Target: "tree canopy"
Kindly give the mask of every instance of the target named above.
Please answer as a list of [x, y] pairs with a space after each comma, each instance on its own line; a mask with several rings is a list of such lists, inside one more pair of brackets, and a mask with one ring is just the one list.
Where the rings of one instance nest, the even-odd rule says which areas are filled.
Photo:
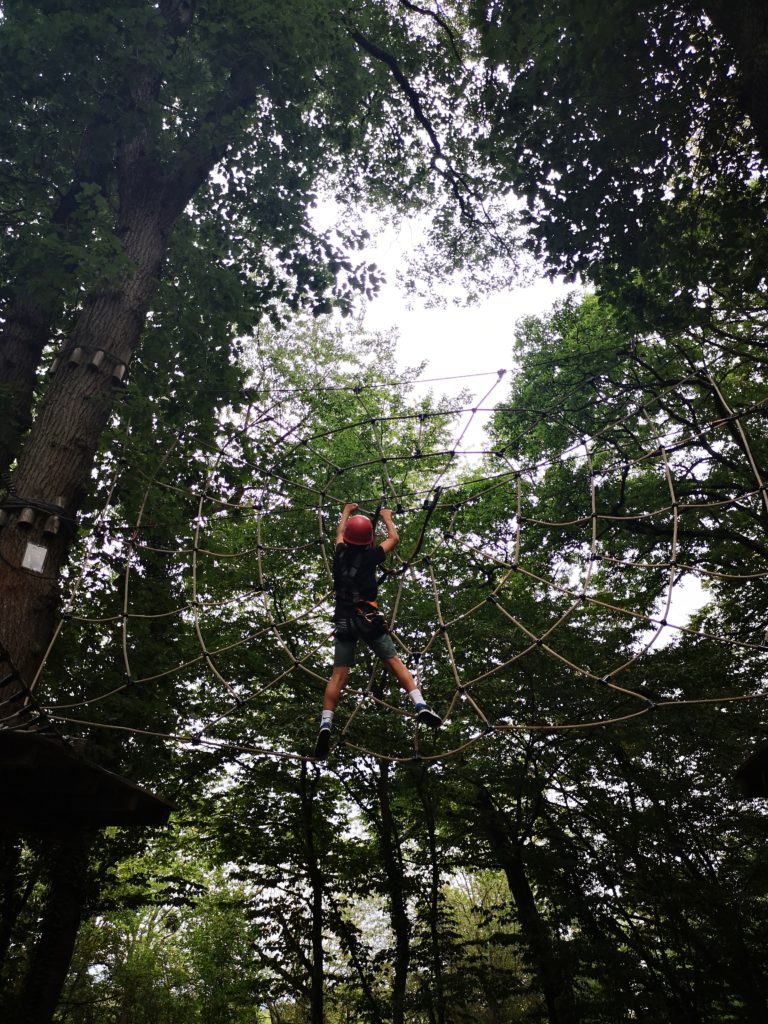
[[[766, 604], [765, 67], [766, 13], [756, 3], [501, 2], [490, 4], [196, 2], [125, 0], [97, 10], [90, 3], [16, 0], [0, 6], [0, 83], [7, 113], [0, 131], [0, 389], [0, 679], [4, 733], [34, 734], [171, 799], [177, 807], [168, 828], [6, 828], [0, 844], [0, 1015], [15, 1024], [220, 1023], [370, 1024], [759, 1022], [766, 1020], [765, 804], [739, 794], [733, 772], [764, 734]], [[461, 269], [477, 281], [512, 275], [523, 245], [547, 268], [593, 286], [509, 331], [513, 373], [490, 380], [484, 402], [416, 387], [422, 368], [398, 366], [393, 337], [369, 334], [353, 313], [380, 285], [379, 270], [362, 257], [366, 210], [381, 220], [425, 216], [435, 277]], [[402, 539], [381, 580], [381, 598], [401, 653], [446, 723], [428, 735], [365, 651], [338, 710], [328, 765], [309, 758], [331, 651], [330, 558], [339, 509], [354, 498], [375, 518], [383, 502], [393, 508]], [[485, 402], [492, 407], [482, 451], [464, 453], [466, 430]], [[13, 764], [15, 786], [29, 783], [30, 765]], [[322, 228], [319, 203], [335, 210], [333, 228]], [[697, 580], [695, 608], [678, 598]]]
[[491, 126], [482, 150], [526, 202], [531, 245], [553, 271], [578, 274], [615, 293], [647, 327], [671, 320], [679, 327], [689, 324], [698, 310], [734, 306], [745, 292], [764, 310], [765, 196], [764, 165], [768, 155], [764, 118], [753, 99], [765, 85], [765, 68], [755, 56], [768, 29], [763, 12], [750, 3], [616, 3], [607, 8], [590, 0], [536, 4], [512, 2], [471, 5], [488, 62], [483, 102]]

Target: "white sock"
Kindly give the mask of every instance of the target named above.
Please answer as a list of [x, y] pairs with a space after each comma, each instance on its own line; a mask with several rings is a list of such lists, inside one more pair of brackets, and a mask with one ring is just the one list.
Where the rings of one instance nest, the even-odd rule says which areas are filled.
[[414, 688], [408, 695], [416, 706], [426, 703], [423, 696], [418, 688]]
[[334, 712], [330, 710], [322, 710], [320, 728], [326, 727], [331, 728], [332, 722]]

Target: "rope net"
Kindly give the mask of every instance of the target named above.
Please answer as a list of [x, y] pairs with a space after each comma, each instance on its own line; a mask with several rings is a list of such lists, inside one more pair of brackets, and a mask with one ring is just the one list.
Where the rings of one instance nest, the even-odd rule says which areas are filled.
[[[375, 520], [382, 505], [392, 508], [402, 541], [388, 560], [378, 595], [397, 648], [444, 725], [435, 734], [416, 725], [409, 702], [362, 643], [335, 718], [335, 757], [370, 754], [393, 762], [446, 759], [501, 733], [579, 732], [703, 705], [723, 707], [763, 700], [764, 624], [746, 618], [741, 628], [698, 611], [703, 590], [732, 593], [762, 584], [768, 573], [754, 526], [768, 517], [768, 494], [750, 433], [759, 433], [768, 400], [738, 408], [713, 378], [697, 373], [655, 393], [633, 413], [644, 429], [627, 440], [624, 414], [605, 415], [601, 428], [585, 435], [563, 404], [523, 415], [500, 396], [504, 370], [482, 375], [480, 398], [414, 398], [413, 383], [354, 382], [327, 388], [321, 403], [296, 389], [267, 388], [244, 413], [222, 412], [214, 441], [206, 444], [182, 431], [139, 453], [129, 433], [107, 461], [102, 505], [67, 579], [69, 591], [58, 628], [33, 686], [35, 701], [49, 722], [68, 734], [108, 731], [217, 752], [302, 759], [311, 751], [332, 653], [332, 559], [336, 524], [345, 501], [354, 500]], [[741, 667], [743, 678], [674, 674], [661, 684], [652, 662], [674, 644]], [[556, 427], [563, 442], [556, 457], [529, 457], [541, 427]], [[720, 546], [698, 544], [703, 535], [722, 538]], [[120, 482], [129, 472], [134, 486], [122, 496]], [[484, 448], [475, 440], [491, 415]], [[9, 710], [4, 724], [13, 728], [16, 709]]]

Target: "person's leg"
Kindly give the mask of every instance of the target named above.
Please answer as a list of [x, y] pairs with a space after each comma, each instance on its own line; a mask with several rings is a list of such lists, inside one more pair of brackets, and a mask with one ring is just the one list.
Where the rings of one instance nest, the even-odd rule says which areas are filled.
[[350, 668], [355, 658], [355, 641], [337, 641], [335, 645], [333, 670], [325, 688], [319, 733], [317, 738], [314, 756], [319, 759], [324, 759], [328, 754], [330, 743], [330, 734], [333, 716], [343, 689], [347, 682]]
[[325, 689], [323, 704], [323, 711], [333, 713], [337, 706], [342, 691], [347, 682], [349, 674], [349, 666], [343, 665], [334, 666], [334, 667]]
[[412, 675], [400, 658], [396, 656], [392, 656], [383, 659], [385, 667], [397, 680], [406, 693], [410, 693], [417, 688]]
[[387, 669], [397, 680], [400, 685], [413, 701], [419, 721], [433, 728], [438, 728], [442, 723], [442, 719], [428, 707], [410, 672], [400, 658], [395, 655], [391, 655], [381, 659]]

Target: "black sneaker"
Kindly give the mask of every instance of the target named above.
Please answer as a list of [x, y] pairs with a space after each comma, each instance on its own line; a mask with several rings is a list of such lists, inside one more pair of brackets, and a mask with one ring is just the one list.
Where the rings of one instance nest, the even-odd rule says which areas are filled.
[[331, 729], [328, 727], [321, 727], [318, 733], [314, 754], [314, 757], [319, 760], [324, 760], [328, 757], [330, 743]]
[[434, 712], [427, 705], [422, 705], [417, 708], [417, 720], [422, 724], [434, 729], [439, 728], [442, 724], [442, 720], [439, 715]]

